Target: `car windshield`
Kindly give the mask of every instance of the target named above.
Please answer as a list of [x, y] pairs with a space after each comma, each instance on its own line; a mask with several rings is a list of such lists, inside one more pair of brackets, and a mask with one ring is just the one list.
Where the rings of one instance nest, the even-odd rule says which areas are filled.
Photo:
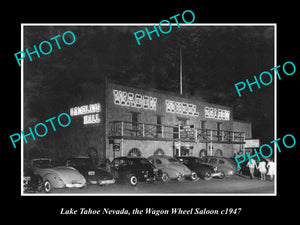
[[34, 169], [35, 167], [39, 168], [51, 168], [52, 166], [52, 161], [49, 159], [41, 159], [39, 160], [34, 160], [32, 165]]
[[168, 158], [168, 161], [172, 163], [177, 162], [178, 162], [176, 159], [172, 158]]
[[139, 159], [134, 161], [138, 164], [145, 165], [150, 165], [148, 164], [152, 165], [151, 164], [147, 159]]
[[197, 163], [203, 163], [204, 161], [202, 159], [198, 158], [190, 158], [190, 162]]
[[74, 167], [84, 167], [93, 165], [92, 160], [89, 158], [75, 158], [77, 159], [72, 159], [72, 163]]

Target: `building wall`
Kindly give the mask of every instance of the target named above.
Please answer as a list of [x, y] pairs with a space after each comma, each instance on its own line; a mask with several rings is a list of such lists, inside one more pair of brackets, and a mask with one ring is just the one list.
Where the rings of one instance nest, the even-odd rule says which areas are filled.
[[[172, 94], [155, 90], [146, 90], [124, 86], [112, 83], [108, 83], [106, 94], [106, 105], [107, 109], [106, 118], [107, 132], [109, 127], [109, 122], [114, 121], [132, 121], [132, 113], [138, 113], [138, 122], [143, 123], [157, 124], [157, 116], [161, 116], [163, 125], [174, 126], [178, 124], [177, 118], [186, 119], [187, 125], [195, 125], [196, 128], [201, 128], [201, 121], [206, 121], [206, 129], [217, 129], [217, 122], [222, 124], [221, 130], [237, 131], [246, 133], [246, 138], [251, 137], [251, 123], [239, 121], [233, 121], [232, 109], [231, 107], [214, 104], [197, 100], [196, 98], [187, 98], [174, 94]], [[106, 157], [112, 159], [122, 154], [126, 156], [132, 148], [136, 148], [141, 151], [143, 157], [147, 157], [151, 155], [159, 148], [163, 150], [168, 155], [173, 155], [174, 147], [174, 142], [172, 141], [135, 140], [123, 140], [119, 139], [113, 141], [121, 143], [121, 150], [114, 152], [112, 145], [107, 138], [106, 143]], [[199, 156], [201, 150], [207, 154], [208, 150], [212, 155], [216, 155], [218, 151], [222, 150], [223, 156], [232, 157], [240, 151], [241, 151], [243, 146], [241, 144], [221, 143], [212, 143], [212, 150], [210, 147], [210, 143], [198, 143], [192, 142], [187, 144], [193, 147], [192, 154], [195, 156]], [[156, 104], [156, 108], [153, 107], [139, 108], [124, 100], [123, 104], [121, 104], [122, 99], [117, 97], [117, 101], [113, 90], [125, 92], [128, 96], [128, 93], [138, 94], [142, 96], [146, 96], [157, 99]], [[195, 109], [189, 111], [189, 113], [195, 112], [199, 115], [188, 115], [181, 113], [175, 113], [167, 112], [166, 104], [166, 100], [186, 103], [195, 106]], [[225, 120], [220, 118], [206, 118], [205, 113], [205, 107], [212, 107], [221, 110], [225, 110], [229, 111], [229, 120]], [[182, 143], [184, 146], [186, 143]]]

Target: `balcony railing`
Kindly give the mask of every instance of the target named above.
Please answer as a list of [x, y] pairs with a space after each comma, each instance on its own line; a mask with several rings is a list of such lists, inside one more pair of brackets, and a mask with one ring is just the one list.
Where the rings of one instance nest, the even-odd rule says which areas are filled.
[[159, 124], [138, 123], [125, 121], [109, 121], [108, 137], [112, 139], [116, 138], [119, 139], [123, 138], [126, 139], [148, 139], [157, 140], [159, 139], [164, 140], [183, 141], [206, 142], [211, 142], [244, 143], [245, 137], [244, 132], [240, 132], [224, 130], [201, 129], [199, 128], [184, 128], [177, 126], [171, 126]]

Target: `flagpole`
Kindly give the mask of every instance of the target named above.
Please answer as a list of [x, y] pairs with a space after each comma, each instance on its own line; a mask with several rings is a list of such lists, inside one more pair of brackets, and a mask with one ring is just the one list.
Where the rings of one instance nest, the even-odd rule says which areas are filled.
[[182, 53], [181, 44], [180, 47], [180, 95], [182, 95]]

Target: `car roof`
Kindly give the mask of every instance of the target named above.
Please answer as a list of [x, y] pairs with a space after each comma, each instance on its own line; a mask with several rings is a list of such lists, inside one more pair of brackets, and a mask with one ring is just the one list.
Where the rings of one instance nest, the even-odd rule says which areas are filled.
[[29, 160], [31, 161], [34, 162], [32, 161], [45, 160], [52, 160], [50, 161], [54, 160], [50, 158], [36, 158]]
[[86, 156], [78, 156], [74, 157], [71, 157], [66, 160], [77, 159], [90, 159], [90, 157]]
[[164, 158], [162, 159], [174, 158], [172, 156], [164, 155], [155, 155], [148, 157], [151, 158]]
[[147, 159], [145, 157], [141, 157], [129, 156], [122, 156], [120, 157], [113, 158], [115, 159], [113, 160], [118, 159]]

